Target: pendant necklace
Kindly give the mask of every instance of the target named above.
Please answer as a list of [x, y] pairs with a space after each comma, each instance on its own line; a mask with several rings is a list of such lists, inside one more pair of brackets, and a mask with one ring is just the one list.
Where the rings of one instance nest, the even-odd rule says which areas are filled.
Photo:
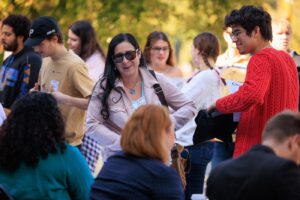
[[138, 79], [134, 86], [131, 88], [129, 88], [129, 93], [132, 95], [134, 95], [136, 92], [135, 88], [137, 85], [139, 81], [139, 79]]

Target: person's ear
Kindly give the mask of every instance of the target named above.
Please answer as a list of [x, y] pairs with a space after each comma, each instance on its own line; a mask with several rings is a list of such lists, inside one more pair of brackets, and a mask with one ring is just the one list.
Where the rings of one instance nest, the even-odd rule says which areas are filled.
[[288, 139], [288, 146], [289, 150], [293, 150], [295, 148], [299, 148], [300, 144], [300, 134], [296, 134], [292, 136]]
[[59, 43], [58, 42], [58, 37], [59, 36], [55, 35], [51, 38], [51, 41]]
[[24, 41], [24, 36], [19, 35], [18, 37], [17, 35], [17, 40], [18, 44], [20, 44], [24, 43], [23, 39]]
[[259, 37], [257, 36], [261, 35], [261, 31], [259, 26], [255, 26], [251, 33], [254, 37]]
[[140, 60], [142, 53], [140, 49], [137, 51], [138, 60], [139, 59]]

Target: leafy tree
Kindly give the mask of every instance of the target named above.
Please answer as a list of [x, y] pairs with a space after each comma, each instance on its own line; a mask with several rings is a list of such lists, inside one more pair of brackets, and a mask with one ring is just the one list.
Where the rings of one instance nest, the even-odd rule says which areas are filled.
[[[149, 33], [155, 30], [160, 30], [166, 32], [178, 51], [180, 49], [180, 55], [177, 50], [177, 55], [182, 60], [189, 60], [190, 48], [192, 38], [202, 31], [209, 31], [215, 33], [219, 38], [223, 45], [223, 49], [225, 48], [222, 36], [222, 31], [224, 16], [229, 13], [232, 9], [237, 9], [244, 5], [254, 5], [267, 7], [269, 9], [276, 9], [276, 0], [241, 0], [237, 1], [227, 0], [94, 0], [92, 1], [80, 0], [0, 0], [0, 18], [6, 17], [9, 13], [19, 13], [27, 16], [32, 19], [41, 16], [47, 15], [56, 18], [61, 27], [63, 32], [66, 34], [70, 24], [77, 20], [86, 19], [90, 21], [96, 30], [97, 35], [101, 45], [106, 48], [111, 38], [118, 33], [123, 32], [130, 32], [136, 36], [142, 47], [145, 43], [146, 38]], [[299, 40], [299, 35], [294, 37]]]

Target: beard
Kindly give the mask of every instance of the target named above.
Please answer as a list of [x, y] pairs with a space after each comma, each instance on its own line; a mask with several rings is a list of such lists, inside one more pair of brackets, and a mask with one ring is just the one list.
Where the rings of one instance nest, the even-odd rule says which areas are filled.
[[12, 51], [13, 52], [17, 50], [18, 46], [18, 43], [16, 38], [11, 44], [9, 44], [3, 43], [4, 50], [8, 51]]

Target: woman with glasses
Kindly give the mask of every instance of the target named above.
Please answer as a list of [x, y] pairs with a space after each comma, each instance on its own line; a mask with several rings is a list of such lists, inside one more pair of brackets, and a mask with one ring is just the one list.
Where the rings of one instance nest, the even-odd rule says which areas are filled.
[[[194, 101], [198, 112], [203, 109], [207, 109], [210, 104], [220, 97], [222, 84], [223, 84], [218, 71], [214, 67], [217, 58], [220, 52], [220, 45], [218, 39], [214, 34], [208, 32], [204, 32], [199, 34], [194, 38], [192, 48], [192, 62], [195, 67], [197, 67], [198, 71], [188, 82], [182, 89], [183, 92]], [[204, 142], [193, 146], [193, 137], [196, 127], [194, 119], [191, 119], [189, 122], [176, 132], [176, 142], [186, 147], [189, 151], [191, 166], [190, 171], [186, 176], [187, 184], [185, 194], [186, 194], [185, 199], [189, 200], [192, 194], [198, 194], [203, 193], [203, 188], [206, 168], [213, 155], [213, 148], [214, 143], [210, 141]]]
[[72, 50], [85, 61], [88, 71], [90, 77], [95, 83], [99, 79], [104, 70], [105, 59], [105, 55], [101, 47], [97, 41], [96, 36], [95, 30], [89, 22], [85, 20], [75, 21], [69, 28], [67, 44], [71, 50]]
[[99, 174], [94, 183], [91, 190], [91, 199], [95, 200], [106, 199], [173, 199], [171, 200], [179, 199], [183, 200], [184, 196], [183, 189], [178, 175], [174, 169], [167, 166], [170, 162], [170, 152], [174, 144], [174, 126], [171, 121], [170, 116], [166, 108], [156, 105], [151, 104], [141, 106], [134, 112], [126, 124], [122, 132], [121, 140], [121, 144], [123, 151], [111, 157], [106, 163]]
[[163, 32], [153, 31], [155, 32], [150, 33], [147, 39], [146, 46], [145, 44], [144, 52], [146, 60], [147, 65], [148, 65], [155, 71], [161, 73], [167, 77], [168, 77], [170, 81], [180, 89], [184, 85], [185, 81], [182, 74], [181, 70], [177, 67], [175, 65], [175, 61], [173, 55], [173, 50], [171, 46], [170, 42], [166, 34]]
[[108, 51], [105, 66], [104, 75], [96, 85], [89, 103], [87, 114], [87, 131], [88, 136], [93, 137], [102, 147], [102, 154], [104, 162], [110, 156], [121, 150], [120, 143], [120, 133], [132, 112], [140, 106], [146, 104], [161, 104], [160, 99], [153, 88], [159, 84], [164, 94], [166, 100], [169, 106], [173, 110], [172, 115], [176, 129], [182, 127], [189, 119], [193, 117], [195, 108], [193, 103], [165, 78], [158, 74], [153, 74], [148, 71], [140, 48], [134, 36], [127, 33], [122, 33], [115, 36], [111, 41], [108, 47]]

